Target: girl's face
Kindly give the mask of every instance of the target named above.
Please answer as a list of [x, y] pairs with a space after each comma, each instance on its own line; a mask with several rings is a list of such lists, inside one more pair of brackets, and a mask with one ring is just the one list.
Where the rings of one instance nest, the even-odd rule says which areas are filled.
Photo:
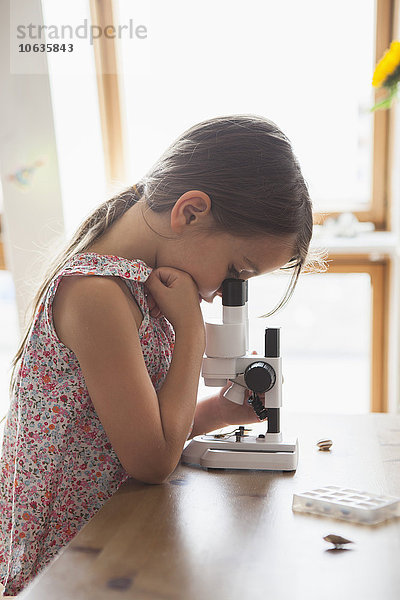
[[268, 237], [243, 239], [224, 233], [209, 235], [201, 235], [194, 237], [176, 259], [175, 266], [189, 273], [197, 284], [201, 298], [208, 302], [212, 302], [215, 296], [222, 294], [221, 289], [223, 280], [229, 277], [236, 277], [246, 280], [256, 275], [271, 272], [286, 264], [294, 255], [294, 242], [295, 236], [291, 235], [276, 237]]
[[223, 280], [229, 277], [236, 277], [246, 280], [253, 276], [273, 271], [287, 263], [294, 255], [295, 234], [279, 236], [262, 236], [242, 238], [226, 233], [212, 232], [215, 223], [211, 210], [211, 201], [208, 195], [198, 190], [188, 190], [177, 200], [168, 218], [170, 228], [177, 236], [170, 245], [168, 242], [158, 256], [160, 264], [168, 265], [183, 270], [190, 274], [197, 285], [200, 297], [210, 303], [216, 295], [222, 295], [221, 288]]

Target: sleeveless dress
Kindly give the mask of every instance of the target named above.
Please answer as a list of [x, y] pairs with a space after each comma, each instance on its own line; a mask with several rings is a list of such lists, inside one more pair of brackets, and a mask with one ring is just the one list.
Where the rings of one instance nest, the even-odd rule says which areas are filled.
[[122, 278], [139, 305], [144, 317], [138, 332], [147, 370], [156, 391], [160, 389], [170, 366], [175, 341], [174, 330], [165, 317], [153, 318], [149, 312], [143, 284], [153, 270], [142, 261], [88, 252], [74, 255], [53, 278], [39, 306], [26, 342], [17, 375], [16, 390], [11, 399], [4, 434], [0, 470], [0, 581], [5, 587], [4, 595], [16, 595], [40, 572], [117, 490], [128, 477], [108, 439], [91, 401], [79, 363], [75, 354], [58, 339], [52, 320], [52, 302], [61, 277], [76, 275], [92, 275], [115, 276]]

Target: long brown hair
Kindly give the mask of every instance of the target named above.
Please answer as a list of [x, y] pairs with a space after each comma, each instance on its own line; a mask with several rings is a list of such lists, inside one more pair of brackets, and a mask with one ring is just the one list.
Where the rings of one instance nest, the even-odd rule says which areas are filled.
[[284, 306], [291, 296], [301, 271], [309, 260], [309, 245], [312, 233], [312, 207], [307, 186], [289, 140], [276, 124], [261, 116], [250, 114], [217, 117], [203, 121], [186, 130], [172, 143], [148, 172], [134, 185], [101, 204], [83, 221], [70, 241], [50, 263], [44, 275], [44, 279], [31, 303], [31, 314], [20, 344], [11, 364], [10, 395], [16, 382], [15, 372], [17, 364], [21, 358], [40, 302], [53, 278], [73, 255], [83, 252], [124, 214], [138, 200], [145, 202], [147, 208], [159, 213], [170, 211], [179, 197], [187, 190], [198, 189], [208, 194], [211, 200], [211, 208], [215, 223], [214, 231], [225, 232], [244, 238], [255, 236], [296, 234], [296, 253], [286, 267], [294, 270], [284, 298], [266, 317]]

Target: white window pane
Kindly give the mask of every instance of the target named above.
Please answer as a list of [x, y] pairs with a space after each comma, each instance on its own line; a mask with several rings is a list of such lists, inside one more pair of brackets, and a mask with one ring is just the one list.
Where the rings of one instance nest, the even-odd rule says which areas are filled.
[[[272, 309], [284, 292], [288, 276], [268, 275], [249, 280], [250, 349], [264, 355], [264, 327], [281, 327], [281, 351], [284, 377], [283, 394], [283, 406], [290, 411], [332, 413], [367, 413], [370, 409], [370, 354], [371, 346], [370, 333], [372, 293], [369, 274], [309, 274], [301, 276], [292, 299], [282, 311], [266, 319], [256, 318]], [[203, 318], [221, 318], [221, 300], [217, 297], [212, 305], [202, 302]], [[199, 387], [199, 398], [214, 393], [212, 388], [205, 387], [202, 380]]]
[[[83, 219], [106, 198], [106, 187], [97, 85], [93, 47], [86, 38], [79, 38], [75, 33], [72, 39], [74, 46], [74, 52], [49, 52], [47, 56], [50, 82], [62, 197], [66, 239], [70, 238]], [[88, 0], [42, 0], [44, 25], [56, 27], [58, 32], [62, 32], [62, 27], [72, 27], [74, 32], [86, 21], [90, 23], [90, 12]], [[71, 42], [67, 28], [63, 40], [67, 44]], [[47, 42], [55, 41], [48, 38]]]
[[338, 0], [331, 4], [318, 0], [284, 0], [252, 0], [240, 5], [229, 0], [205, 0], [200, 4], [179, 0], [164, 1], [120, 0], [118, 23], [127, 24], [131, 18], [135, 25], [144, 24], [147, 28], [147, 39], [121, 38], [123, 79], [130, 151], [129, 162], [129, 178], [133, 183], [144, 174], [172, 141], [188, 127], [204, 119], [234, 113], [256, 113], [273, 120], [287, 134], [300, 161], [316, 210], [351, 210], [368, 208], [371, 198], [373, 114], [368, 112], [374, 101], [371, 81], [375, 62], [375, 0]]

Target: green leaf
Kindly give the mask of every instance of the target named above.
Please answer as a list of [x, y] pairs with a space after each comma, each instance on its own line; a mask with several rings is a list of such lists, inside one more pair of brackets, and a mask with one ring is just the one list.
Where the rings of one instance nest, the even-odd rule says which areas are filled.
[[391, 105], [393, 100], [396, 96], [398, 89], [396, 84], [390, 88], [390, 93], [388, 97], [380, 102], [374, 105], [370, 110], [370, 112], [372, 112], [379, 109], [383, 109], [390, 108]]

